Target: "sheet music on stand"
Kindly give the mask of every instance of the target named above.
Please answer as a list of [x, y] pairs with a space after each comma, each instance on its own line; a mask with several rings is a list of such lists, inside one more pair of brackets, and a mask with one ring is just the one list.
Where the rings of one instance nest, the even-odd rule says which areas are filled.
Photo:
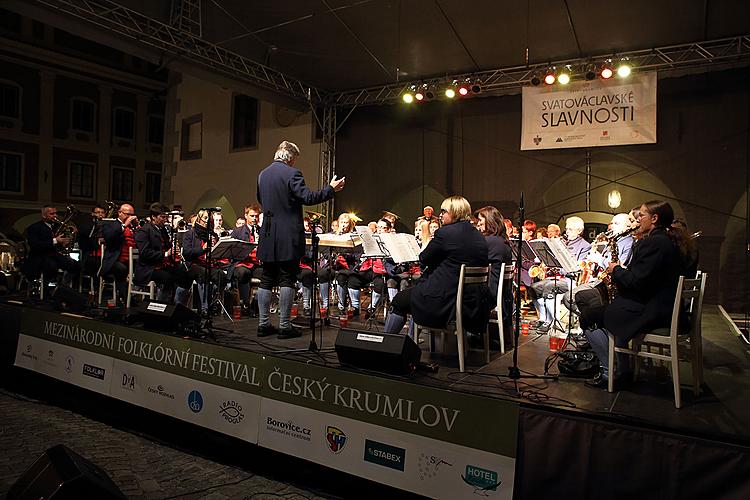
[[579, 271], [578, 261], [571, 254], [563, 242], [561, 238], [543, 238], [544, 242], [546, 242], [553, 254], [561, 265], [561, 267], [565, 273], [570, 273]]
[[229, 237], [220, 238], [217, 244], [212, 248], [211, 255], [212, 259], [220, 259], [241, 260], [245, 259], [248, 255], [257, 245], [241, 240]]
[[[523, 240], [521, 249], [522, 255], [522, 260], [527, 261], [535, 262], [538, 257], [537, 256], [533, 248], [529, 244], [528, 240]], [[513, 262], [517, 262], [518, 252], [518, 238], [511, 238], [509, 241], [512, 250], [513, 258]]]
[[407, 262], [415, 262], [419, 261], [419, 255], [421, 250], [413, 235], [408, 233], [381, 233], [379, 237], [389, 255], [396, 264]]
[[356, 231], [361, 240], [363, 248], [363, 253], [362, 257], [367, 258], [378, 258], [387, 257], [388, 255], [379, 242], [379, 235], [375, 235], [368, 230], [367, 226], [356, 226]]

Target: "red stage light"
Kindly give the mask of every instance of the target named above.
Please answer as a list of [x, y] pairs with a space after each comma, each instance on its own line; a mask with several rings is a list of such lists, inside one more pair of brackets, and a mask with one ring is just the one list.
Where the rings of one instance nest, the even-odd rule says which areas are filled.
[[417, 101], [422, 101], [424, 98], [424, 94], [421, 92], [417, 92], [414, 96]]
[[602, 68], [601, 73], [600, 71], [601, 78], [606, 79], [608, 79], [612, 77], [614, 73], [611, 67], [606, 66]]
[[545, 75], [544, 80], [545, 84], [550, 85], [554, 84], [555, 83], [556, 77], [553, 73], [549, 73]]
[[469, 91], [469, 89], [465, 86], [461, 86], [460, 88], [459, 86], [458, 93], [462, 96], [464, 96], [468, 95]]

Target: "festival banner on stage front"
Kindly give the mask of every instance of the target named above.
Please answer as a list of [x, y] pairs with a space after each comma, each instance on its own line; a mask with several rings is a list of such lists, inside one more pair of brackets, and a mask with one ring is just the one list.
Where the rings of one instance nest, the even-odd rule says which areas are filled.
[[657, 75], [654, 71], [641, 74], [634, 74], [626, 79], [595, 80], [572, 82], [565, 87], [558, 85], [531, 87], [524, 87], [522, 93], [522, 115], [521, 150], [532, 150], [656, 143]]

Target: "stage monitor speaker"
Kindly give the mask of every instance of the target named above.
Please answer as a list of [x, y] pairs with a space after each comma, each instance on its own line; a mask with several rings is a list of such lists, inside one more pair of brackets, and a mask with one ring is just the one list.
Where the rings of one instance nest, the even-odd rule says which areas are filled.
[[146, 328], [163, 331], [173, 332], [185, 330], [189, 328], [191, 324], [196, 324], [200, 319], [199, 315], [195, 312], [182, 304], [167, 304], [154, 301], [140, 303], [137, 309], [139, 318], [143, 323]]
[[7, 496], [7, 500], [36, 500], [41, 499], [62, 500], [85, 499], [118, 500], [126, 498], [105, 471], [63, 445], [57, 445], [49, 449], [32, 464], [11, 487]]
[[63, 285], [57, 285], [52, 294], [54, 304], [57, 309], [64, 312], [72, 312], [76, 313], [84, 311], [87, 305], [87, 298], [75, 290]]
[[409, 336], [398, 334], [388, 334], [376, 332], [347, 329], [340, 329], [335, 342], [335, 349], [341, 364], [394, 374], [410, 374], [417, 368], [421, 355], [421, 350]]

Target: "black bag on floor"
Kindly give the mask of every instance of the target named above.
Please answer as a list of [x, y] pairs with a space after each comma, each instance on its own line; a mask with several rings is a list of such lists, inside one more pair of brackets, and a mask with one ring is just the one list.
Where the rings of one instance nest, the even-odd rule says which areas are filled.
[[590, 351], [562, 351], [559, 355], [558, 368], [561, 375], [584, 378], [592, 377], [598, 372], [600, 364], [598, 359], [594, 352]]

